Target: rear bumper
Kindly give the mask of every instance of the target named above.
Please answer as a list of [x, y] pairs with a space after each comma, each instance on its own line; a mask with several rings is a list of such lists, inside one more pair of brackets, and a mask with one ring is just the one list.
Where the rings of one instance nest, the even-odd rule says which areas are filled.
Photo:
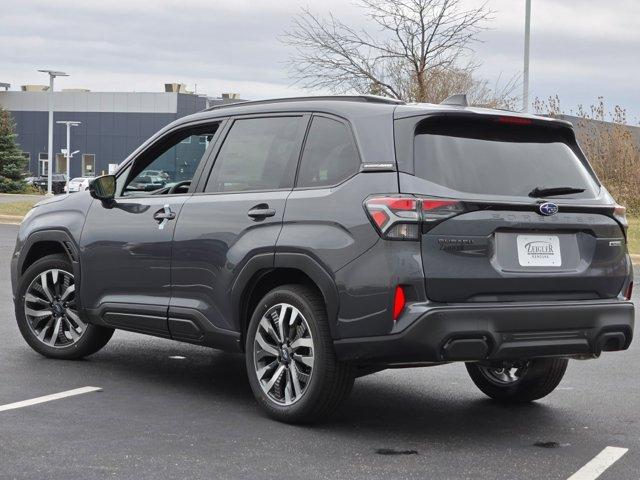
[[425, 311], [401, 332], [375, 337], [339, 339], [334, 342], [337, 355], [340, 360], [369, 364], [496, 360], [510, 360], [559, 356], [565, 357], [598, 355], [602, 351], [626, 350], [632, 341], [634, 321], [634, 306], [632, 302], [615, 300], [599, 300], [597, 301], [526, 303], [503, 303], [425, 306]]

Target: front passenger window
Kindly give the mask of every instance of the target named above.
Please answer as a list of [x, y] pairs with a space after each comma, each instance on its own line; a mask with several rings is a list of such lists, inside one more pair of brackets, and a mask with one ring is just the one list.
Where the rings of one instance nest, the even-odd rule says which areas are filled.
[[190, 183], [215, 133], [217, 125], [208, 125], [187, 129], [170, 134], [152, 146], [135, 161], [122, 191], [122, 196], [127, 196], [139, 194], [162, 194], [185, 193], [189, 190]]

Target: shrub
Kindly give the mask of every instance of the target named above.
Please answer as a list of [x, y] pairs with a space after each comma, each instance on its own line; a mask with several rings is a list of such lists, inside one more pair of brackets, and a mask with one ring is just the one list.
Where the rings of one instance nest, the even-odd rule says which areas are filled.
[[26, 159], [16, 143], [15, 125], [9, 112], [0, 107], [0, 193], [18, 193], [24, 191], [26, 185], [22, 176], [26, 165]]
[[556, 117], [566, 115], [577, 117], [576, 134], [579, 143], [601, 181], [619, 203], [626, 206], [631, 214], [640, 214], [640, 132], [634, 132], [627, 124], [626, 109], [616, 105], [611, 112], [606, 108], [603, 98], [599, 97], [597, 103], [587, 108], [580, 105], [576, 111], [567, 113], [561, 109], [559, 97], [555, 96], [545, 101], [538, 99], [534, 100], [534, 108], [537, 113]]

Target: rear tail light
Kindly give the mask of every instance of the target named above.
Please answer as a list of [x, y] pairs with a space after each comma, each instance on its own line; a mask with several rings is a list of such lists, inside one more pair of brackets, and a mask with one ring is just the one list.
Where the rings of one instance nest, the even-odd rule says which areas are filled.
[[634, 282], [632, 281], [631, 281], [628, 286], [625, 292], [624, 296], [626, 299], [627, 300], [631, 300], [632, 295], [633, 291]]
[[456, 215], [464, 211], [463, 205], [458, 201], [454, 200], [422, 197], [401, 195], [390, 195], [386, 196], [375, 196], [368, 198], [365, 202], [365, 208], [372, 222], [382, 237], [391, 240], [419, 240], [421, 231], [421, 224], [427, 230], [439, 222]]

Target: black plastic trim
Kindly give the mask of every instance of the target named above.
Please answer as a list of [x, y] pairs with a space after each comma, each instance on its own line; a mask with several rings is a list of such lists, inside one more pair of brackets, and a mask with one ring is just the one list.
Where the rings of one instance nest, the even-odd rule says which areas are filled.
[[317, 285], [321, 292], [325, 301], [331, 334], [334, 339], [339, 337], [337, 324], [339, 307], [339, 300], [337, 288], [333, 276], [317, 261], [310, 256], [304, 253], [280, 252], [276, 250], [274, 268], [292, 268], [297, 269], [305, 273]]
[[333, 342], [340, 360], [366, 364], [389, 364], [403, 362], [422, 362], [508, 360], [548, 357], [594, 356], [603, 351], [623, 350], [628, 348], [632, 340], [634, 321], [634, 306], [632, 302], [615, 300], [611, 301], [523, 303], [506, 303], [486, 305], [447, 305], [428, 308], [423, 315], [399, 333], [385, 336], [343, 339]]
[[241, 333], [220, 328], [211, 323], [200, 311], [191, 308], [170, 306], [168, 312], [168, 326], [172, 339], [184, 342], [204, 345], [210, 347], [233, 352], [237, 352], [241, 351], [239, 341]]

